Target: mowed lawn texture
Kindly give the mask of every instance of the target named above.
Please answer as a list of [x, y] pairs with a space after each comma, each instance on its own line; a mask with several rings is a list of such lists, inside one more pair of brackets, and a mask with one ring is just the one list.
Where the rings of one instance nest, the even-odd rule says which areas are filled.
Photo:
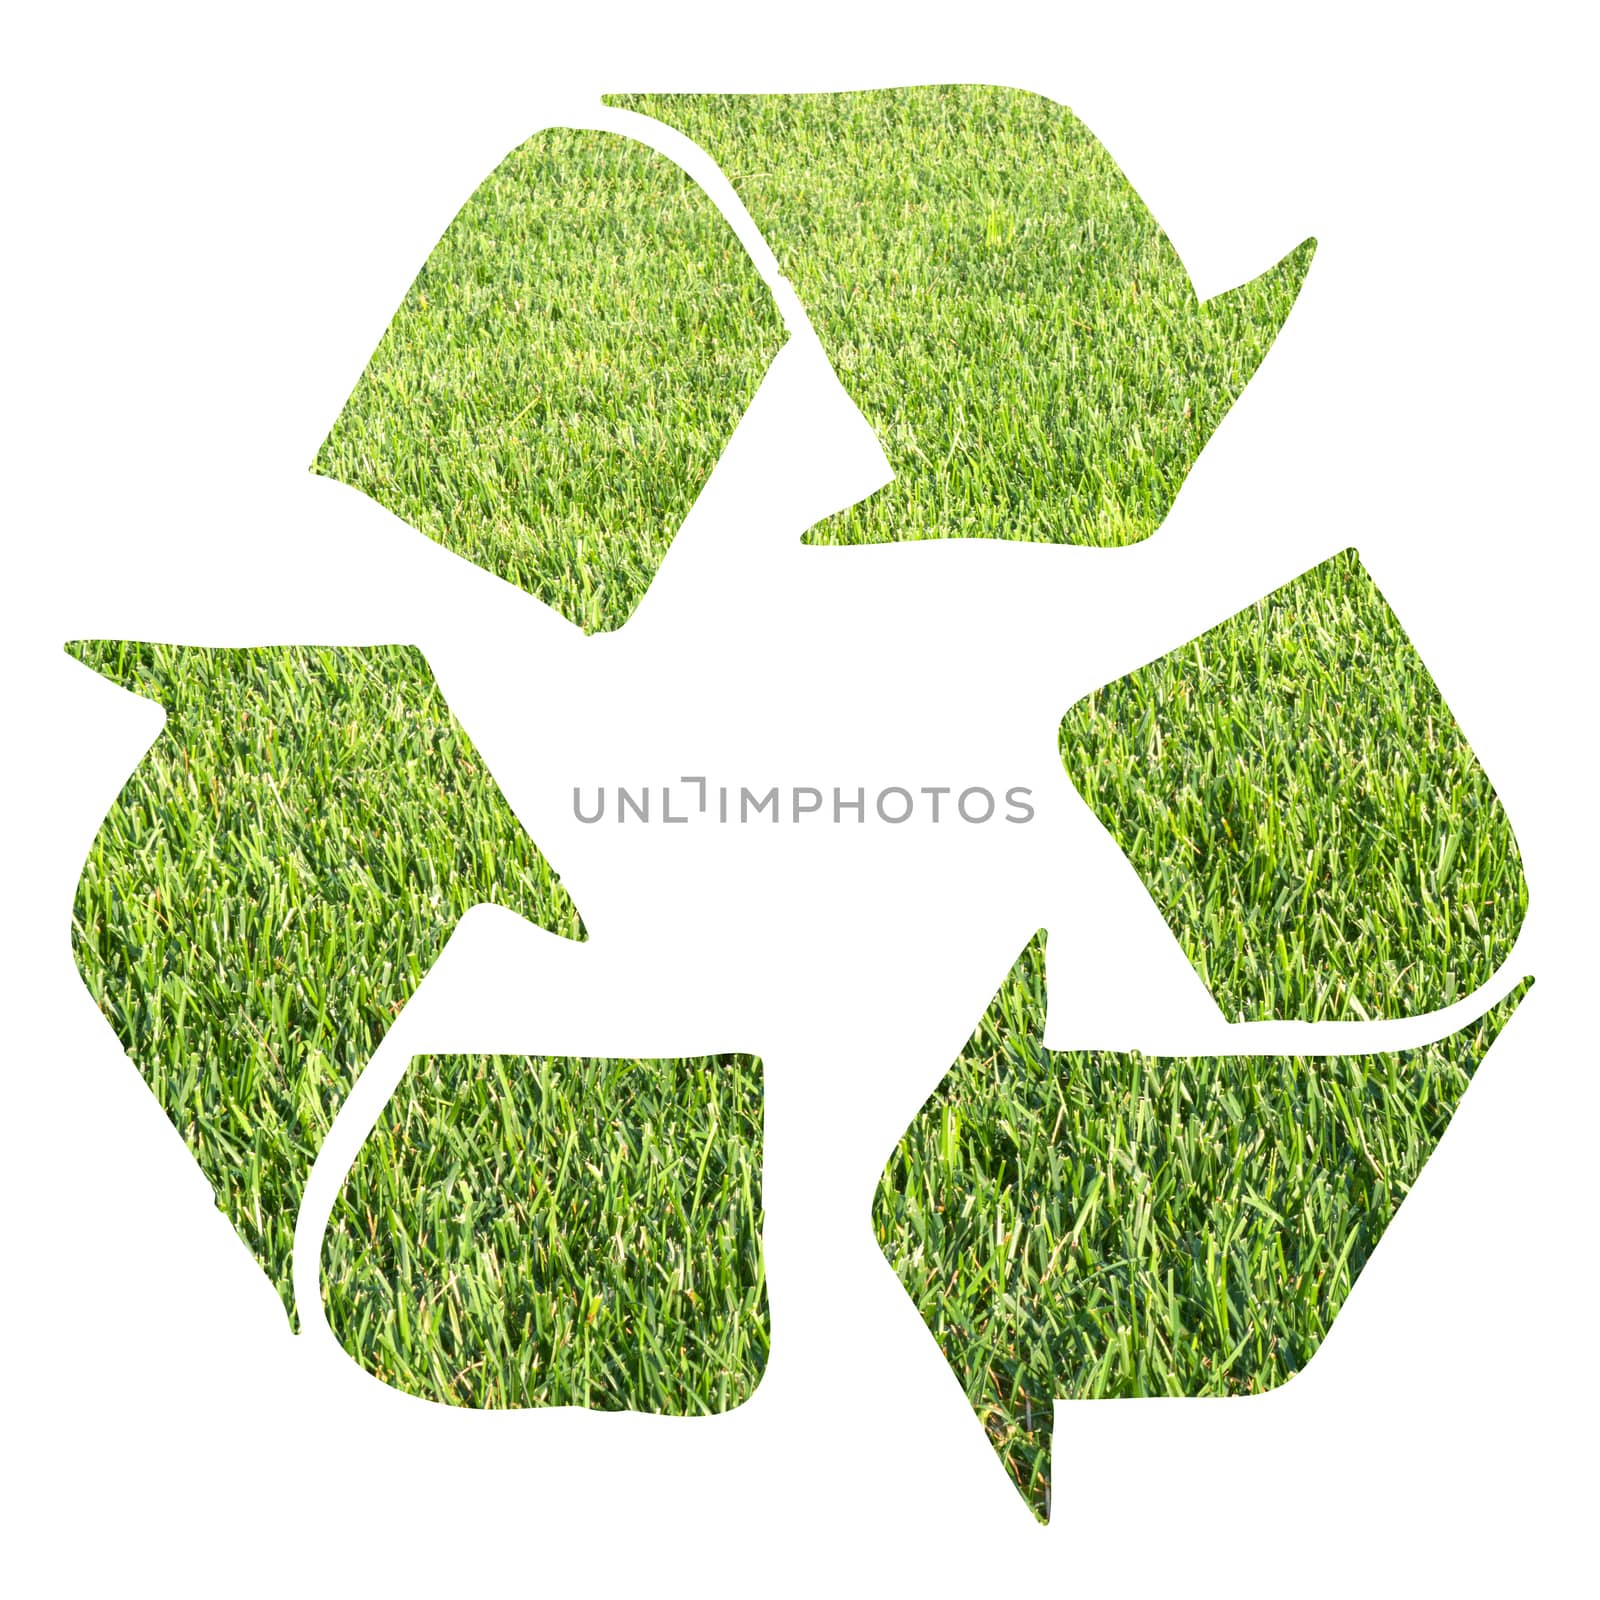
[[166, 707], [167, 723], [106, 816], [85, 863], [73, 910], [73, 953], [86, 986], [216, 1192], [218, 1203], [277, 1289], [293, 1323], [292, 1242], [303, 1184], [329, 1126], [367, 1060], [470, 906], [493, 901], [564, 937], [584, 937], [577, 911], [447, 707], [421, 654], [411, 647], [214, 649], [95, 640], [68, 648], [101, 675]]
[[848, 544], [924, 538], [979, 537], [1121, 546], [1148, 537], [1162, 521], [1194, 460], [1258, 366], [1293, 305], [1315, 249], [1309, 239], [1253, 281], [1201, 304], [1172, 245], [1099, 141], [1064, 107], [1038, 94], [978, 84], [824, 94], [607, 96], [608, 102], [658, 118], [693, 138], [720, 164], [792, 283], [845, 388], [877, 432], [897, 481], [807, 534], [809, 542]]
[[539, 598], [588, 632], [619, 628], [632, 614], [785, 337], [781, 317], [742, 245], [701, 189], [671, 161], [632, 139], [597, 130], [548, 129], [516, 148], [477, 188], [430, 254], [314, 461], [314, 471], [358, 488], [427, 536]]
[[324, 1251], [324, 1298], [332, 1331], [362, 1368], [407, 1393], [450, 1404], [491, 1408], [569, 1405], [689, 1415], [726, 1411], [750, 1396], [765, 1366], [770, 1334], [761, 1241], [762, 1075], [757, 1058], [725, 1056], [656, 1060], [479, 1056], [417, 1058], [357, 1159], [332, 1217]]
[[1526, 913], [1527, 891], [1517, 844], [1496, 792], [1397, 619], [1351, 549], [1334, 557], [1193, 641], [1084, 698], [1063, 719], [1059, 741], [1067, 773], [1138, 871], [1189, 958], [1230, 1020], [1393, 1018], [1444, 1007], [1485, 983], [1508, 955]]
[[948, 1075], [908, 1129], [886, 1167], [873, 1210], [877, 1240], [946, 1356], [1014, 1483], [1041, 1519], [1048, 1519], [1054, 1398], [1249, 1395], [1285, 1382], [1311, 1359], [1392, 1217], [1439, 1141], [1475, 1070], [1528, 986], [1526, 982], [1474, 1024], [1427, 1048], [1367, 1055], [1179, 1057], [1045, 1049], [1044, 934], [1030, 942]]

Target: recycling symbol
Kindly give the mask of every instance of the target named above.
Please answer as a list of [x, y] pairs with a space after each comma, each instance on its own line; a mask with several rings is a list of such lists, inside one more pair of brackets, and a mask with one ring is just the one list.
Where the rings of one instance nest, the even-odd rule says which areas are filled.
[[[430, 252], [312, 463], [406, 525], [591, 636], [628, 628], [785, 342], [813, 337], [882, 449], [891, 480], [807, 529], [804, 544], [840, 548], [950, 541], [1088, 547], [1110, 565], [1153, 536], [1316, 272], [1310, 239], [1245, 284], [1201, 302], [1170, 242], [1096, 138], [1062, 105], [1021, 90], [947, 86], [845, 93], [614, 96], [640, 132], [550, 127], [513, 150], [472, 194]], [[1529, 983], [1506, 966], [1528, 904], [1519, 850], [1499, 799], [1397, 617], [1352, 548], [1057, 704], [1059, 779], [1116, 847], [1227, 1023], [1347, 1024], [1332, 1049], [1174, 1053], [1046, 1044], [1048, 927], [1026, 940], [955, 1058], [925, 1063], [931, 1094], [883, 1163], [868, 1223], [1017, 1490], [1047, 1521], [1055, 1406], [1068, 1398], [1253, 1395], [1286, 1382], [1311, 1359]], [[692, 1416], [734, 1409], [757, 1390], [772, 1336], [763, 1245], [761, 1048], [677, 1056], [433, 1054], [415, 1058], [344, 1179], [316, 1261], [295, 1263], [297, 1225], [312, 1165], [364, 1068], [471, 908], [488, 904], [562, 939], [587, 943], [583, 906], [518, 819], [418, 650], [402, 644], [225, 648], [94, 638], [67, 646], [89, 669], [165, 709], [166, 723], [93, 838], [72, 905], [73, 951], [83, 982], [296, 1326], [321, 1316], [357, 1366], [404, 1393], [464, 1408], [574, 1406]], [[1028, 791], [956, 785], [758, 789], [703, 775], [674, 789], [575, 793], [577, 821], [655, 828], [693, 818], [797, 829], [811, 816], [890, 829], [941, 804], [958, 825], [1037, 827]], [[777, 276], [759, 270], [719, 203], [665, 152], [679, 136], [710, 155], [770, 250]], [[1360, 1027], [1450, 1010], [1433, 1041], [1401, 1050], [1363, 1042]]]

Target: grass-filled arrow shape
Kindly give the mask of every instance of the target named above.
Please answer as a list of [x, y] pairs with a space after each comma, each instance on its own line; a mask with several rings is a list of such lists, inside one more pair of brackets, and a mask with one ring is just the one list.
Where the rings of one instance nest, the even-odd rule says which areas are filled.
[[1015, 1485], [1041, 1520], [1049, 1520], [1051, 1442], [1056, 1398], [1253, 1395], [1288, 1380], [1311, 1359], [1381, 1235], [1440, 1139], [1474, 1072], [1531, 982], [1527, 981], [1470, 1026], [1421, 1049], [1341, 1056], [1152, 1057], [1126, 1052], [1045, 1049], [1045, 935], [1041, 930], [1024, 950], [951, 1070], [921, 1110], [890, 1159], [874, 1202], [874, 1228], [882, 1249], [945, 1355]]
[[295, 1221], [305, 1181], [329, 1126], [366, 1061], [438, 955], [459, 918], [476, 903], [495, 902], [564, 937], [584, 937], [576, 909], [447, 707], [420, 652], [408, 647], [214, 649], [95, 640], [67, 648], [106, 678], [167, 708], [167, 724], [107, 814], [84, 865], [72, 914], [73, 953], [86, 986], [215, 1191], [218, 1203], [296, 1318], [290, 1269]]
[[1143, 540], [1160, 524], [1201, 449], [1252, 376], [1294, 303], [1316, 245], [1309, 239], [1252, 281], [1201, 304], [1171, 243], [1101, 144], [1066, 108], [1036, 93], [982, 85], [942, 85], [827, 94], [627, 94], [606, 99], [670, 124], [703, 146], [722, 167], [792, 283], [843, 385], [875, 430], [897, 478], [887, 488], [809, 531], [808, 542], [854, 544], [930, 538], [979, 537], [1116, 546]]

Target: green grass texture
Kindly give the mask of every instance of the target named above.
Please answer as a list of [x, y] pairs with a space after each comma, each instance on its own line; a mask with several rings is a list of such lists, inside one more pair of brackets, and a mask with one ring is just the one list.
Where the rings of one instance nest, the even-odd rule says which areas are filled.
[[86, 986], [214, 1189], [220, 1206], [275, 1286], [295, 1326], [291, 1265], [294, 1224], [306, 1177], [327, 1130], [362, 1067], [468, 908], [493, 901], [564, 937], [584, 938], [577, 911], [447, 707], [420, 652], [410, 647], [214, 649], [113, 641], [71, 643], [69, 652], [108, 679], [167, 708], [166, 726], [116, 800], [93, 843], [78, 886], [72, 921], [74, 956]]
[[323, 1289], [330, 1327], [362, 1368], [406, 1393], [453, 1405], [489, 1408], [572, 1406], [696, 1416], [731, 1409], [750, 1396], [765, 1366], [770, 1333], [761, 1240], [762, 1075], [758, 1058], [727, 1056], [656, 1060], [467, 1056], [418, 1058], [359, 1155], [332, 1218], [323, 1257]]
[[1184, 646], [1084, 698], [1062, 720], [1059, 747], [1073, 783], [1134, 865], [1193, 965], [1230, 1020], [1389, 1018], [1441, 1008], [1482, 985], [1508, 956], [1526, 912], [1527, 890], [1516, 840], [1493, 788], [1410, 641], [1352, 549], [1329, 560]]
[[1250, 1395], [1286, 1382], [1311, 1359], [1390, 1220], [1437, 1144], [1473, 1074], [1531, 980], [1470, 1026], [1424, 1049], [1349, 1056], [1156, 1057], [1103, 1051], [1055, 1052], [1044, 1049], [1045, 935], [1036, 934], [947, 1076], [921, 1110], [890, 1159], [873, 1205], [879, 1243], [959, 1380], [1015, 1485], [1041, 1521], [1048, 1520], [1054, 1398]]
[[607, 96], [608, 101], [666, 122], [699, 143], [723, 168], [799, 295], [844, 387], [873, 426], [897, 477], [890, 486], [809, 531], [808, 542], [851, 544], [969, 536], [1121, 547], [1149, 536], [1162, 521], [1199, 452], [1254, 373], [1294, 302], [1316, 246], [1310, 239], [1253, 281], [1201, 304], [1173, 247], [1101, 144], [1066, 108], [1035, 93], [975, 84], [821, 94]]
[[533, 594], [589, 633], [619, 628], [632, 614], [785, 336], [781, 316], [739, 240], [698, 186], [671, 161], [631, 139], [600, 131], [549, 128], [515, 149], [476, 190], [432, 251], [319, 452], [312, 470], [359, 489], [438, 543]]

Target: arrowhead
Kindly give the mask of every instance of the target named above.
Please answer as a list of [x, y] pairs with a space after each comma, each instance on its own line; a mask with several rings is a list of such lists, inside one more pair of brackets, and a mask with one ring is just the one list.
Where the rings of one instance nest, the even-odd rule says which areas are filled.
[[1047, 1128], [1042, 1113], [1049, 1096], [1050, 1052], [1044, 1050], [1046, 932], [1039, 929], [1022, 952], [945, 1080], [908, 1131], [880, 1186], [874, 1217], [878, 1241], [933, 1333], [1019, 1493], [1042, 1522], [1049, 1517], [1051, 1431], [1057, 1374], [1030, 1253], [1038, 1197], [1049, 1176]]

